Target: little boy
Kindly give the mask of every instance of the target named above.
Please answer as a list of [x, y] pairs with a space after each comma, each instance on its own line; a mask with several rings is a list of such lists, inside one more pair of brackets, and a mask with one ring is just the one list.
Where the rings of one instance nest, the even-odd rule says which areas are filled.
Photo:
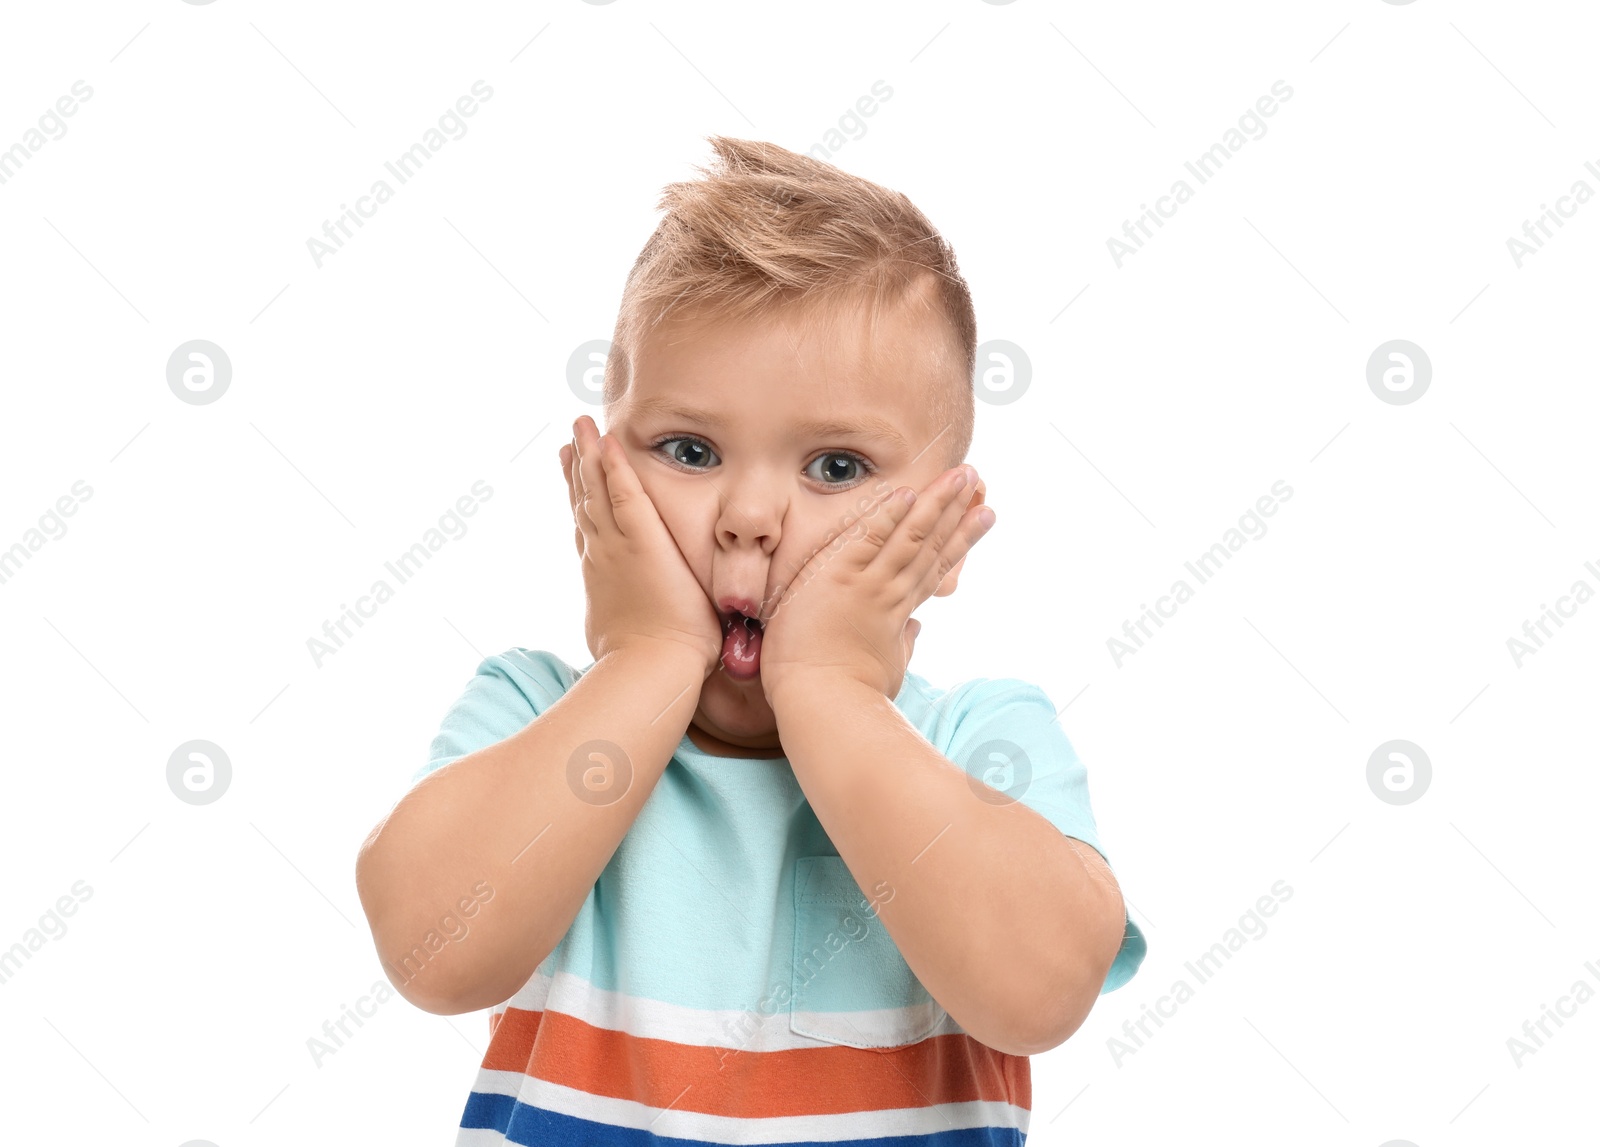
[[584, 415], [560, 451], [585, 584], [588, 666], [520, 647], [485, 660], [445, 717], [415, 784], [362, 846], [357, 887], [388, 975], [407, 1000], [438, 1015], [490, 1008], [491, 1042], [464, 1110], [457, 1145], [711, 1143], [1023, 1144], [1032, 1107], [1028, 1057], [1066, 1041], [1101, 995], [1131, 978], [1147, 950], [1098, 843], [1085, 775], [1045, 693], [1022, 680], [979, 678], [941, 690], [908, 669], [921, 601], [954, 592], [967, 554], [995, 518], [965, 457], [973, 432], [974, 307], [949, 247], [906, 197], [773, 145], [712, 137], [718, 160], [703, 179], [667, 187], [662, 219], [627, 280], [604, 382], [605, 435]]

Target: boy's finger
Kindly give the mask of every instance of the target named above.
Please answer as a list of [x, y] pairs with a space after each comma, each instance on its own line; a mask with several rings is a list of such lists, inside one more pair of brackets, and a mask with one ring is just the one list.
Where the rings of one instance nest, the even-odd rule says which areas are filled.
[[973, 485], [970, 481], [959, 487], [954, 484], [955, 472], [950, 470], [935, 479], [920, 495], [882, 551], [881, 568], [887, 577], [902, 577], [913, 583], [920, 581], [924, 571], [933, 564], [929, 554], [937, 555], [936, 542], [949, 537], [965, 506]]
[[955, 493], [939, 514], [929, 541], [947, 545], [954, 539], [963, 517], [973, 510], [982, 500], [982, 480], [975, 484], [970, 480]]
[[584, 550], [583, 532], [577, 521], [577, 500], [575, 492], [573, 471], [575, 455], [574, 448], [570, 444], [562, 447], [558, 453], [569, 495], [569, 507], [573, 515], [574, 523], [574, 540], [578, 557], [582, 558]]
[[907, 494], [914, 492], [908, 488], [897, 488], [867, 508], [843, 530], [853, 538], [865, 541], [869, 545], [855, 550], [857, 568], [864, 568], [874, 562], [883, 551], [903, 520], [919, 506], [923, 498], [919, 496], [915, 505], [906, 501]]
[[560, 450], [560, 459], [562, 459], [562, 477], [566, 479], [566, 506], [570, 509], [578, 510], [578, 491], [573, 490], [573, 457], [576, 452], [570, 442]]
[[618, 530], [613, 517], [600, 454], [599, 435], [592, 421], [584, 415], [579, 421], [577, 432], [579, 455], [578, 473], [581, 480], [582, 509], [600, 535], [615, 534]]
[[575, 439], [567, 448], [567, 461], [565, 472], [569, 490], [569, 499], [575, 520], [578, 516], [583, 498], [582, 480], [579, 471], [579, 459]]
[[568, 457], [567, 475], [574, 519], [578, 531], [580, 555], [583, 551], [582, 538], [585, 527], [596, 528], [588, 514], [581, 467], [581, 454], [578, 447], [577, 434], [575, 430]]
[[609, 504], [616, 527], [623, 535], [636, 536], [643, 526], [639, 516], [649, 501], [640, 481], [627, 460], [621, 444], [612, 438], [606, 443], [601, 458], [609, 493]]
[[[978, 520], [976, 508], [967, 508], [958, 497], [952, 504], [962, 511], [951, 521], [942, 516], [934, 534], [928, 538], [921, 551], [906, 567], [916, 587], [914, 595], [918, 603], [930, 596], [953, 568], [989, 530]], [[941, 538], [943, 543], [935, 547], [934, 541]]]

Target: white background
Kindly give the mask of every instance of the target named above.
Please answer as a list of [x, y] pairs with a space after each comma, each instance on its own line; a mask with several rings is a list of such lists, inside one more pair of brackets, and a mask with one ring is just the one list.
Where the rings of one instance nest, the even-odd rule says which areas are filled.
[[[1025, 348], [1033, 380], [1015, 403], [980, 403], [972, 455], [999, 521], [970, 557], [957, 595], [927, 602], [913, 668], [937, 684], [1012, 675], [1044, 686], [1086, 765], [1103, 840], [1151, 953], [1067, 1044], [1034, 1060], [1033, 1144], [1304, 1143], [1315, 1144], [1570, 1142], [1592, 1125], [1600, 1004], [1591, 1000], [1518, 1066], [1506, 1041], [1600, 966], [1593, 856], [1598, 604], [1588, 603], [1519, 667], [1506, 642], [1597, 565], [1594, 324], [1600, 204], [1589, 202], [1518, 268], [1505, 242], [1580, 179], [1600, 191], [1600, 28], [1587, 4], [1378, 3], [1084, 6], [1040, 3], [339, 5], [169, 2], [8, 5], [0, 25], [0, 148], [12, 147], [80, 79], [94, 94], [1, 188], [0, 550], [17, 542], [79, 480], [93, 495], [0, 589], [7, 765], [0, 833], [0, 950], [18, 942], [77, 880], [93, 895], [0, 989], [4, 1139], [92, 1143], [448, 1143], [488, 1036], [484, 1014], [432, 1017], [395, 997], [319, 1066], [306, 1042], [383, 977], [352, 881], [358, 844], [406, 789], [442, 714], [483, 655], [525, 645], [583, 664], [582, 587], [556, 452], [587, 405], [565, 383], [572, 349], [610, 334], [626, 270], [654, 226], [661, 185], [693, 176], [716, 132], [809, 150], [881, 79], [894, 91], [832, 161], [910, 196], [954, 244], [976, 299], [981, 335]], [[469, 527], [319, 668], [308, 641], [481, 478], [495, 491]], [[305, 244], [480, 79], [495, 93], [452, 141], [320, 269]], [[1106, 645], [1280, 479], [1294, 495], [1226, 566], [1120, 667]], [[1267, 928], [1120, 1063], [1108, 1044], [1281, 879], [1294, 890]], [[223, 747], [234, 772], [223, 799], [196, 808], [168, 790], [168, 756], [197, 737]], [[221, 345], [234, 373], [218, 402], [182, 403], [166, 385], [167, 357], [192, 338]], [[1421, 799], [1394, 806], [1368, 788], [1368, 756], [1397, 737], [1424, 748], [1434, 773]], [[1425, 349], [1433, 381], [1413, 404], [1381, 402], [1366, 381], [1368, 356], [1391, 338]], [[1294, 95], [1203, 187], [1184, 171], [1281, 79]], [[1196, 193], [1119, 269], [1106, 241], [1181, 177]]]

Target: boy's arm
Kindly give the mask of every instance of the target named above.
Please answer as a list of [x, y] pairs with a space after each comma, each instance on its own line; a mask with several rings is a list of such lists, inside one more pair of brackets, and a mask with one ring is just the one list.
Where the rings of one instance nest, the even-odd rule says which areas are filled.
[[844, 675], [813, 673], [788, 679], [770, 695], [784, 750], [814, 811], [861, 888], [887, 882], [893, 891], [878, 910], [880, 918], [912, 971], [938, 1003], [975, 1039], [997, 1050], [1016, 1055], [1040, 1054], [1064, 1042], [1086, 1019], [1122, 944], [1125, 912], [1118, 884], [1095, 848], [1066, 836], [1045, 817], [1017, 801], [997, 806], [975, 797], [967, 772], [940, 754], [881, 691]]
[[[686, 645], [642, 640], [604, 655], [562, 696], [525, 728], [502, 741], [461, 758], [424, 777], [371, 833], [361, 847], [356, 869], [357, 890], [387, 974], [401, 995], [423, 1010], [446, 1016], [489, 1007], [510, 999], [560, 941], [663, 771], [690, 722], [703, 684], [704, 664]], [[621, 749], [632, 777], [617, 769], [613, 780], [626, 790], [602, 803], [587, 803], [569, 785], [568, 761], [583, 742], [601, 739]], [[456, 906], [484, 881], [491, 891], [458, 942], [437, 944], [442, 919], [463, 916]], [[432, 932], [437, 952], [426, 946]]]

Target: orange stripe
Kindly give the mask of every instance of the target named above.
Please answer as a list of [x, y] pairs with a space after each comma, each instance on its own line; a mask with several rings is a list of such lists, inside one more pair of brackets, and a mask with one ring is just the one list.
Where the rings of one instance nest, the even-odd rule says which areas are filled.
[[837, 1046], [757, 1052], [687, 1045], [597, 1027], [563, 1013], [508, 1008], [498, 1017], [491, 1016], [492, 1038], [482, 1066], [488, 1070], [521, 1073], [585, 1093], [739, 1119], [911, 1108], [979, 1100], [1006, 1102], [1031, 1110], [1029, 1059], [995, 1051], [964, 1033], [936, 1036], [890, 1052]]

